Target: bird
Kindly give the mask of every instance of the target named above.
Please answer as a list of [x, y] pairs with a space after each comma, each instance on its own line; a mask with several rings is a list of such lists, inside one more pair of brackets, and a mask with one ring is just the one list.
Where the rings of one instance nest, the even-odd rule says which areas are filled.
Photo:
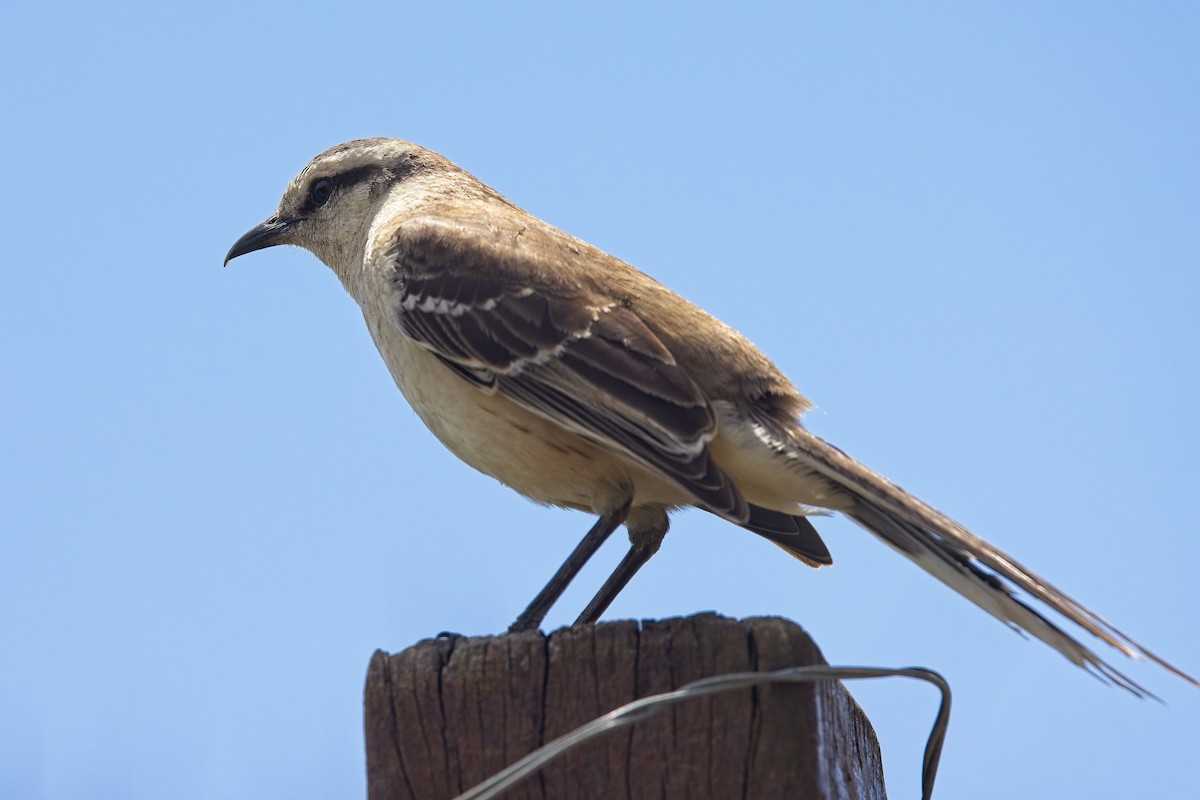
[[359, 306], [371, 337], [398, 387], [423, 423], [459, 459], [537, 503], [587, 512], [598, 519], [509, 630], [534, 630], [584, 564], [620, 525], [627, 527], [630, 549], [575, 622], [593, 624], [661, 544], [672, 512], [693, 506], [756, 533], [810, 567], [832, 565], [831, 554], [809, 517], [838, 511], [1006, 625], [1040, 640], [1091, 674], [1140, 696], [1153, 696], [1049, 617], [1050, 611], [1128, 657], [1151, 661], [1198, 687], [1197, 680], [1160, 657], [993, 545], [808, 430], [800, 418], [812, 404], [748, 338], [636, 268], [526, 212], [442, 155], [403, 139], [369, 138], [339, 144], [319, 154], [289, 183], [274, 214], [235, 240], [224, 262], [279, 244], [300, 246], [328, 266]]

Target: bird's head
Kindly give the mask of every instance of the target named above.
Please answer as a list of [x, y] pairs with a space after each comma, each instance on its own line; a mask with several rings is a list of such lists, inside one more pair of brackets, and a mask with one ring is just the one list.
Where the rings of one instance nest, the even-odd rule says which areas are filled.
[[225, 264], [239, 256], [276, 245], [288, 244], [300, 246], [313, 253], [343, 278], [362, 261], [368, 233], [382, 208], [402, 184], [415, 183], [413, 196], [436, 193], [437, 185], [461, 180], [462, 172], [436, 153], [399, 139], [374, 138], [358, 140], [338, 145], [318, 155], [292, 180], [273, 215], [241, 236], [232, 246], [225, 258]]

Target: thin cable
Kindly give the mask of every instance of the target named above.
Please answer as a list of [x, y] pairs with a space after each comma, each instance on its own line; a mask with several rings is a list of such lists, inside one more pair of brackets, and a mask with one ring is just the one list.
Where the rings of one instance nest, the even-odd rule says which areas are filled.
[[602, 716], [550, 742], [460, 795], [454, 800], [490, 800], [576, 747], [607, 732], [653, 717], [668, 707], [690, 699], [768, 683], [801, 683], [825, 680], [862, 679], [901, 676], [925, 681], [939, 688], [942, 698], [936, 718], [925, 747], [922, 772], [922, 800], [930, 800], [949, 721], [951, 694], [948, 684], [938, 672], [923, 668], [837, 667], [817, 665], [790, 668], [771, 672], [751, 672], [735, 673], [698, 680], [673, 691], [636, 700]]

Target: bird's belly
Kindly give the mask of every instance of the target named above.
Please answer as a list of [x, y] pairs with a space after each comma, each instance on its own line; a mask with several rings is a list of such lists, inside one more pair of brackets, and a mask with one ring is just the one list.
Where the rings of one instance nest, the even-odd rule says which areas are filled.
[[375, 341], [398, 387], [430, 431], [461, 460], [538, 503], [603, 513], [632, 493], [635, 506], [646, 505], [669, 507], [689, 504], [687, 493], [624, 457], [595, 445], [583, 437], [521, 407], [501, 394], [484, 391], [454, 373], [433, 355], [399, 334], [372, 329]]

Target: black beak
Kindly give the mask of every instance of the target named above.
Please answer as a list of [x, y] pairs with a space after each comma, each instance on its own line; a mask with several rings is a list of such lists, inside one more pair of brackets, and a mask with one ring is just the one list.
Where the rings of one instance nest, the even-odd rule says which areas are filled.
[[225, 258], [224, 264], [240, 256], [259, 250], [273, 246], [286, 243], [286, 233], [296, 221], [292, 220], [282, 220], [277, 216], [273, 216], [248, 231], [243, 235], [232, 245]]

